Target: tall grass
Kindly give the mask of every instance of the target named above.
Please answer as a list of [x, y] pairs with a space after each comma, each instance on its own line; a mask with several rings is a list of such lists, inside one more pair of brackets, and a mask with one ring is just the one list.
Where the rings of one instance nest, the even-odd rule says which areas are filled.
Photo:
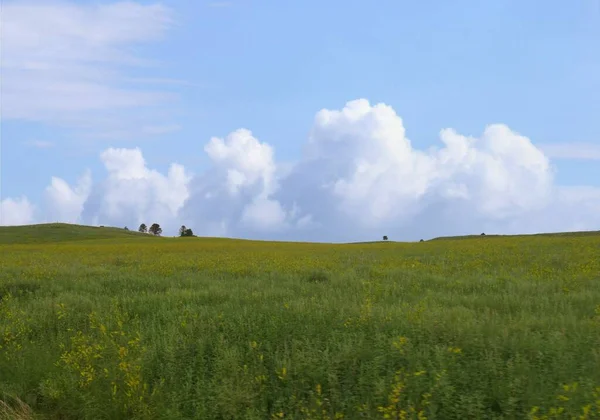
[[392, 243], [353, 245], [298, 244], [224, 240], [132, 238], [0, 245], [0, 395], [16, 395], [38, 418], [85, 419], [115, 419], [416, 418], [441, 419], [600, 418], [600, 236], [577, 237], [518, 237], [436, 241], [412, 244]]
[[33, 419], [33, 414], [30, 408], [20, 400], [17, 398], [7, 396], [3, 396], [3, 399], [0, 399], [0, 420], [29, 420]]

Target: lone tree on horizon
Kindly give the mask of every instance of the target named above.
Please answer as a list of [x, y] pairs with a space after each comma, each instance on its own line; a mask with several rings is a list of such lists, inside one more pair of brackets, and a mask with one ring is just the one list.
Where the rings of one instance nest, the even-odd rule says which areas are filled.
[[151, 226], [149, 229], [149, 233], [150, 233], [156, 236], [160, 236], [162, 232], [162, 229], [159, 224], [155, 223], [151, 225]]
[[141, 233], [147, 233], [148, 231], [147, 226], [143, 223], [139, 226], [138, 231]]
[[388, 237], [387, 236], [383, 236], [383, 240], [386, 241], [388, 240]]

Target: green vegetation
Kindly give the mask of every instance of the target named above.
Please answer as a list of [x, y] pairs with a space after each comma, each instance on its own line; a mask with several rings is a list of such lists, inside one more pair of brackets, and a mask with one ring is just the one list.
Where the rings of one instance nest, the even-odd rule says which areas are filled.
[[198, 238], [161, 238], [122, 229], [45, 225], [0, 230], [0, 418], [91, 419], [215, 419], [342, 418], [501, 419], [600, 418], [600, 234], [508, 237], [479, 236], [470, 240], [451, 239], [411, 243], [386, 242], [342, 245], [268, 242]]
[[182, 237], [191, 237], [196, 236], [193, 234], [193, 230], [190, 228], [188, 228], [184, 225], [182, 225], [179, 230], [179, 236]]
[[600, 236], [600, 231], [580, 231], [578, 232], [567, 232], [547, 233], [543, 233], [527, 235], [486, 235], [482, 234], [478, 235], [454, 236], [433, 238], [432, 240], [447, 240], [470, 239], [481, 239], [481, 236], [485, 236], [487, 238], [507, 238], [538, 237], [570, 237], [593, 236]]
[[139, 233], [118, 228], [108, 227], [95, 227], [74, 225], [59, 223], [12, 227], [0, 227], [0, 244], [35, 244], [85, 240], [112, 239], [119, 240], [144, 237], [148, 236]]

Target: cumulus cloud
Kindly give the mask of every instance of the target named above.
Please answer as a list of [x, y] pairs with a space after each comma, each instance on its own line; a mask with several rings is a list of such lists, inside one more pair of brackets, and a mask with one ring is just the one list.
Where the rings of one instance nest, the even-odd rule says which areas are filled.
[[[363, 238], [372, 237], [377, 230], [395, 235], [414, 237], [421, 234], [434, 234], [428, 226], [440, 231], [460, 230], [465, 214], [472, 225], [478, 224], [477, 219], [491, 221], [522, 217], [527, 213], [546, 206], [552, 194], [552, 170], [547, 158], [525, 137], [500, 124], [487, 126], [479, 139], [463, 136], [450, 129], [441, 130], [440, 137], [443, 147], [426, 151], [415, 150], [406, 136], [403, 121], [392, 108], [384, 104], [371, 105], [366, 99], [348, 102], [342, 110], [322, 110], [317, 114], [303, 159], [284, 181], [276, 196], [284, 206], [299, 206], [314, 220], [319, 222], [312, 233], [315, 237], [348, 240], [357, 235]], [[429, 220], [415, 222], [427, 214]]]
[[273, 149], [268, 144], [260, 143], [249, 130], [240, 129], [230, 134], [226, 139], [213, 137], [204, 149], [215, 165], [221, 175], [225, 175], [227, 189], [231, 195], [235, 195], [243, 189], [252, 186], [258, 186], [257, 195], [264, 195], [270, 193], [273, 187], [275, 168]]
[[9, 198], [0, 201], [0, 225], [25, 225], [33, 223], [34, 219], [34, 206], [30, 203], [26, 197], [20, 197], [15, 199]]
[[83, 205], [82, 219], [88, 223], [121, 226], [127, 225], [136, 227], [143, 222], [147, 224], [157, 222], [167, 229], [174, 229], [178, 222], [177, 218], [179, 211], [189, 196], [188, 185], [191, 177], [180, 164], [172, 164], [167, 174], [163, 175], [157, 171], [148, 168], [142, 154], [139, 149], [119, 149], [109, 148], [101, 154], [101, 159], [107, 172], [106, 178], [91, 189], [89, 196]]
[[256, 236], [266, 232], [270, 233], [280, 231], [285, 227], [286, 215], [277, 201], [270, 200], [269, 196], [277, 189], [277, 166], [274, 159], [274, 152], [271, 146], [256, 139], [248, 129], [238, 129], [224, 138], [212, 138], [204, 148], [213, 165], [207, 172], [195, 178], [191, 185], [191, 197], [182, 210], [182, 216], [188, 224], [196, 226], [195, 231], [213, 236], [222, 236], [239, 234]]
[[144, 67], [147, 73], [148, 62], [130, 52], [135, 45], [160, 39], [171, 24], [171, 11], [162, 5], [146, 5], [128, 1], [109, 4], [80, 4], [57, 1], [3, 1], [2, 10], [2, 82], [3, 119], [16, 119], [74, 126], [89, 130], [91, 125], [96, 131], [109, 130], [131, 130], [120, 113], [127, 109], [160, 104], [171, 98], [164, 91], [133, 88], [126, 81], [126, 69]]
[[488, 125], [478, 137], [464, 136], [449, 128], [440, 131], [438, 146], [425, 150], [415, 149], [407, 136], [403, 121], [391, 107], [362, 99], [349, 102], [340, 110], [322, 110], [317, 113], [302, 156], [291, 166], [278, 164], [272, 147], [256, 138], [248, 129], [236, 130], [224, 138], [213, 138], [203, 147], [211, 162], [210, 168], [193, 177], [181, 165], [173, 164], [166, 176], [148, 167], [139, 149], [109, 149], [100, 156], [108, 173], [104, 180], [90, 187], [89, 179], [84, 177], [74, 189], [54, 179], [50, 189], [55, 192], [51, 201], [64, 204], [54, 206], [73, 219], [82, 207], [80, 221], [116, 225], [158, 222], [168, 227], [164, 232], [174, 234], [178, 226], [184, 223], [200, 235], [302, 240], [347, 241], [373, 239], [385, 234], [394, 239], [412, 240], [442, 235], [481, 233], [528, 233], [548, 231], [596, 229], [600, 224], [600, 189], [591, 187], [564, 187], [554, 184], [554, 170], [547, 155], [526, 137], [501, 124]]
[[78, 181], [76, 186], [73, 189], [67, 182], [60, 178], [52, 176], [51, 183], [45, 190], [45, 195], [47, 216], [48, 222], [59, 221], [70, 223], [76, 223], [80, 222], [84, 204], [89, 195], [92, 184], [91, 174], [88, 170]]

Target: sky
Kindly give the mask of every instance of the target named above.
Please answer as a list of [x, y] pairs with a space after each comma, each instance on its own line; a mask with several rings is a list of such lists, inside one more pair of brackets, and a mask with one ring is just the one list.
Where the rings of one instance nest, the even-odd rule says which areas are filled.
[[490, 233], [508, 234], [600, 229], [600, 0], [526, 2], [514, 0], [493, 1], [324, 1], [281, 2], [261, 0], [203, 1], [55, 1], [3, 0], [1, 9], [0, 226], [58, 222], [137, 228], [140, 224], [160, 223], [165, 235], [175, 235], [182, 224], [198, 235], [280, 240], [340, 242], [381, 239], [409, 241], [447, 235]]

